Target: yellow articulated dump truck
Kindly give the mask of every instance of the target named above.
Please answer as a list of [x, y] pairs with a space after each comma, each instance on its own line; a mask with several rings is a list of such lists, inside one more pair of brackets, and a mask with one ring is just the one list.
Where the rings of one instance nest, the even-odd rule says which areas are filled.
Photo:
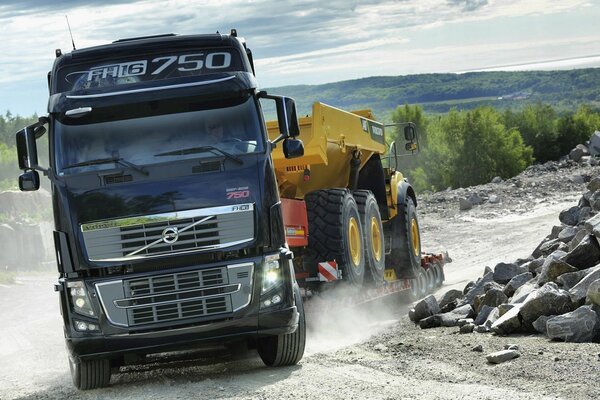
[[[422, 254], [418, 219], [416, 211], [417, 199], [414, 191], [402, 173], [390, 167], [384, 167], [382, 161], [386, 152], [385, 125], [376, 121], [370, 110], [348, 112], [317, 102], [312, 106], [312, 115], [299, 118], [300, 138], [304, 143], [304, 155], [297, 158], [285, 158], [282, 148], [276, 148], [272, 154], [281, 201], [286, 241], [295, 256], [294, 263], [297, 281], [307, 290], [318, 291], [344, 281], [347, 287], [361, 288], [354, 292], [376, 296], [390, 292], [409, 291], [412, 298], [420, 298], [441, 284], [444, 279], [443, 267], [445, 260], [442, 254]], [[417, 150], [415, 127], [409, 123], [404, 125], [405, 148], [410, 151]], [[279, 134], [277, 121], [269, 121], [267, 125], [270, 140], [275, 140]], [[395, 154], [395, 142], [390, 147], [390, 154]]]

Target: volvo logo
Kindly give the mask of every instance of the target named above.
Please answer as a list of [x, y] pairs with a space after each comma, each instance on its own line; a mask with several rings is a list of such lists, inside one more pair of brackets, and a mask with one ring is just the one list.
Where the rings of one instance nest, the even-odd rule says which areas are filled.
[[179, 231], [177, 227], [168, 227], [163, 230], [162, 235], [162, 239], [165, 243], [170, 244], [175, 243], [178, 239], [179, 235]]

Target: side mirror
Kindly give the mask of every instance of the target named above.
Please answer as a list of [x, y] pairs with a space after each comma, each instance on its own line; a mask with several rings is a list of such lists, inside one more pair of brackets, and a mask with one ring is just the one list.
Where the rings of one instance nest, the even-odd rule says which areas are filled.
[[16, 141], [18, 158], [19, 168], [23, 170], [28, 169], [33, 169], [33, 167], [38, 165], [37, 150], [35, 139], [35, 129], [28, 127], [21, 130], [16, 133]]
[[19, 168], [23, 170], [30, 169], [39, 169], [37, 151], [36, 140], [46, 132], [44, 125], [49, 121], [46, 117], [40, 117], [37, 122], [21, 130], [16, 133], [16, 140], [18, 159]]
[[304, 155], [304, 148], [303, 143], [301, 140], [293, 138], [286, 138], [283, 142], [283, 152], [286, 159], [295, 158], [300, 157]]
[[408, 125], [404, 127], [404, 134], [405, 140], [409, 142], [413, 142], [414, 141], [416, 137], [415, 128], [410, 122]]
[[19, 176], [19, 189], [22, 191], [35, 191], [39, 189], [40, 185], [40, 180], [38, 172], [33, 170], [25, 172]]
[[282, 96], [270, 95], [263, 91], [261, 91], [258, 97], [274, 100], [276, 105], [277, 114], [280, 136], [272, 143], [276, 143], [286, 138], [291, 137], [293, 138], [299, 136], [300, 131], [295, 103], [294, 99]]

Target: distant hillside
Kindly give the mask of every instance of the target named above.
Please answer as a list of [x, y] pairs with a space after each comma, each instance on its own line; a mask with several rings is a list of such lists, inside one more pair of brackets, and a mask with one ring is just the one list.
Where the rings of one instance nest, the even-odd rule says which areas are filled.
[[300, 115], [309, 114], [314, 101], [319, 101], [348, 110], [364, 108], [372, 108], [378, 118], [388, 120], [390, 111], [405, 103], [422, 105], [427, 113], [443, 113], [454, 107], [461, 109], [468, 109], [483, 105], [491, 105], [497, 108], [519, 109], [525, 104], [540, 101], [551, 105], [558, 110], [574, 110], [579, 104], [586, 103], [595, 108], [600, 108], [600, 68], [592, 68], [564, 71], [490, 72], [480, 72], [460, 74], [428, 74], [387, 77], [372, 77], [319, 85], [300, 85], [280, 87], [268, 89], [270, 93], [290, 96], [296, 99]]

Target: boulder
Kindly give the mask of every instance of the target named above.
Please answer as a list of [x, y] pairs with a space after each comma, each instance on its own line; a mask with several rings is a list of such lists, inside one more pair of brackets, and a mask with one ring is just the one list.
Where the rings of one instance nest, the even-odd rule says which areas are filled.
[[499, 315], [500, 317], [507, 313], [510, 310], [516, 306], [515, 304], [505, 303], [503, 304], [501, 304], [497, 307], [499, 311]]
[[428, 296], [419, 301], [414, 307], [414, 317], [415, 323], [423, 319], [433, 315], [439, 313], [440, 309], [439, 305], [437, 301], [433, 295], [428, 295]]
[[557, 239], [565, 243], [570, 242], [575, 236], [580, 229], [576, 227], [572, 226], [568, 226], [559, 233]]
[[590, 181], [587, 186], [587, 188], [590, 192], [594, 192], [600, 189], [600, 176], [599, 176], [590, 180]]
[[567, 263], [563, 261], [556, 259], [552, 257], [548, 257], [545, 263], [543, 264], [542, 269], [538, 277], [538, 285], [542, 286], [548, 282], [556, 282], [556, 279], [562, 274], [574, 272], [578, 271], [578, 269]]
[[485, 266], [483, 275], [485, 275], [491, 272], [493, 272], [491, 268], [489, 266]]
[[[600, 213], [585, 221], [584, 226], [587, 233], [592, 234], [597, 238], [600, 238]], [[582, 236], [581, 240], [582, 238], [586, 236]]]
[[578, 220], [578, 224], [584, 223], [585, 221], [591, 217], [594, 213], [592, 208], [588, 206], [580, 207], [580, 211]]
[[582, 144], [578, 144], [569, 154], [569, 158], [574, 161], [577, 162], [581, 161], [582, 157], [590, 155], [590, 153], [587, 147], [588, 146], [586, 146]]
[[488, 202], [492, 204], [496, 204], [500, 202], [499, 197], [496, 195], [490, 195]]
[[[463, 294], [466, 294], [475, 286], [476, 282], [474, 281], [469, 281], [466, 285], [464, 289], [463, 290]], [[486, 275], [485, 273], [484, 276]]]
[[568, 250], [569, 252], [576, 248], [580, 242], [588, 236], [588, 234], [587, 229], [583, 229], [578, 231], [578, 232], [573, 239], [569, 242], [569, 246]]
[[437, 314], [441, 319], [441, 325], [449, 327], [457, 326], [459, 319], [472, 318], [476, 315], [475, 314], [473, 309], [470, 304], [465, 304], [465, 305], [458, 307], [450, 312], [442, 314]]
[[571, 226], [576, 226], [579, 221], [579, 215], [580, 209], [578, 206], [574, 206], [566, 210], [561, 211], [559, 215], [559, 219], [563, 224]]
[[454, 301], [463, 297], [463, 292], [459, 290], [455, 289], [451, 289], [444, 294], [438, 302], [440, 308], [442, 308], [448, 304]]
[[520, 313], [525, 330], [538, 318], [543, 315], [558, 315], [563, 314], [572, 310], [573, 306], [569, 292], [559, 288], [555, 283], [550, 282], [529, 294], [520, 308]]
[[469, 323], [465, 324], [460, 327], [460, 331], [459, 331], [461, 334], [472, 333], [475, 327], [476, 326], [472, 323]]
[[536, 331], [545, 335], [547, 335], [547, 331], [546, 324], [548, 320], [555, 317], [555, 315], [551, 315], [549, 316], [543, 315], [545, 316], [541, 316], [532, 323], [533, 327]]
[[533, 274], [535, 274], [537, 269], [541, 267], [544, 263], [546, 258], [540, 257], [524, 264], [522, 265], [525, 269]]
[[489, 364], [500, 364], [507, 361], [514, 359], [512, 358], [517, 358], [521, 355], [518, 351], [514, 350], [501, 350], [494, 353], [491, 353], [486, 356], [485, 357]]
[[590, 306], [582, 306], [574, 311], [549, 319], [546, 324], [547, 336], [552, 339], [562, 340], [568, 342], [590, 342], [596, 338], [600, 332], [600, 319], [597, 312]]
[[440, 314], [435, 314], [437, 315], [430, 316], [421, 320], [418, 322], [421, 329], [427, 329], [441, 326], [441, 321]]
[[469, 210], [473, 208], [473, 205], [468, 199], [464, 198], [460, 198], [459, 201], [459, 208], [461, 211], [465, 211]]
[[440, 313], [444, 313], [449, 312], [453, 310], [457, 307], [460, 300], [461, 299], [456, 299], [454, 300], [440, 308]]
[[585, 269], [587, 270], [575, 271], [577, 272], [566, 273], [561, 275], [556, 279], [556, 283], [558, 283], [563, 289], [568, 290], [577, 284], [591, 269]]
[[524, 272], [524, 273], [517, 275], [510, 280], [506, 285], [503, 291], [506, 296], [511, 297], [513, 296], [516, 290], [527, 282], [534, 278], [532, 272]]
[[504, 294], [501, 288], [492, 288], [487, 291], [481, 301], [479, 306], [476, 311], [478, 311], [484, 306], [496, 307], [508, 301], [508, 297]]
[[490, 314], [490, 312], [496, 307], [492, 307], [485, 305], [483, 306], [482, 306], [479, 312], [474, 320], [475, 325], [483, 325], [486, 320]]
[[600, 131], [595, 131], [591, 136], [588, 148], [590, 155], [595, 156], [596, 156], [600, 155]]
[[507, 312], [501, 316], [491, 325], [491, 329], [494, 333], [503, 335], [518, 331], [519, 331], [522, 325], [522, 320], [520, 314], [520, 309], [522, 305], [517, 305], [519, 306], [514, 307]]
[[500, 263], [495, 266], [493, 276], [493, 280], [498, 283], [502, 284], [506, 284], [515, 276], [527, 271], [523, 266], [520, 266], [515, 263]]
[[535, 290], [536, 290], [537, 286], [535, 283], [530, 281], [526, 283], [517, 289], [512, 297], [510, 301], [511, 304], [516, 304], [524, 302], [527, 297]]
[[485, 321], [482, 325], [489, 329], [493, 324], [500, 317], [498, 308], [494, 308], [489, 314]]
[[569, 291], [573, 303], [580, 304], [584, 302], [587, 295], [587, 292], [592, 283], [598, 279], [600, 279], [600, 264], [590, 269], [579, 271], [586, 274], [581, 278], [577, 284], [572, 287]]
[[589, 197], [589, 200], [590, 206], [594, 212], [596, 212], [600, 211], [600, 191], [595, 191], [597, 192], [593, 192]]
[[491, 181], [491, 183], [498, 184], [498, 183], [502, 183], [503, 181], [503, 179], [499, 176], [494, 177]]
[[483, 204], [483, 200], [479, 194], [475, 192], [473, 192], [468, 196], [468, 200], [471, 204], [475, 205], [479, 205]]
[[557, 238], [555, 239], [549, 240], [543, 243], [538, 249], [541, 255], [546, 257], [550, 254], [557, 250], [561, 249], [561, 245], [565, 244]]
[[588, 288], [586, 298], [586, 302], [589, 304], [600, 306], [600, 279], [596, 279], [598, 280], [593, 281]]
[[600, 247], [595, 237], [591, 235], [586, 235], [576, 247], [565, 256], [560, 259], [565, 262], [581, 270], [582, 269], [590, 268], [600, 262]]
[[565, 227], [565, 225], [556, 225], [552, 227], [551, 234], [546, 238], [551, 239], [556, 239], [560, 233]]
[[458, 304], [459, 307], [468, 304], [473, 305], [475, 298], [480, 295], [484, 293], [484, 288], [486, 283], [493, 281], [494, 273], [488, 273], [476, 282], [465, 295], [464, 297]]

